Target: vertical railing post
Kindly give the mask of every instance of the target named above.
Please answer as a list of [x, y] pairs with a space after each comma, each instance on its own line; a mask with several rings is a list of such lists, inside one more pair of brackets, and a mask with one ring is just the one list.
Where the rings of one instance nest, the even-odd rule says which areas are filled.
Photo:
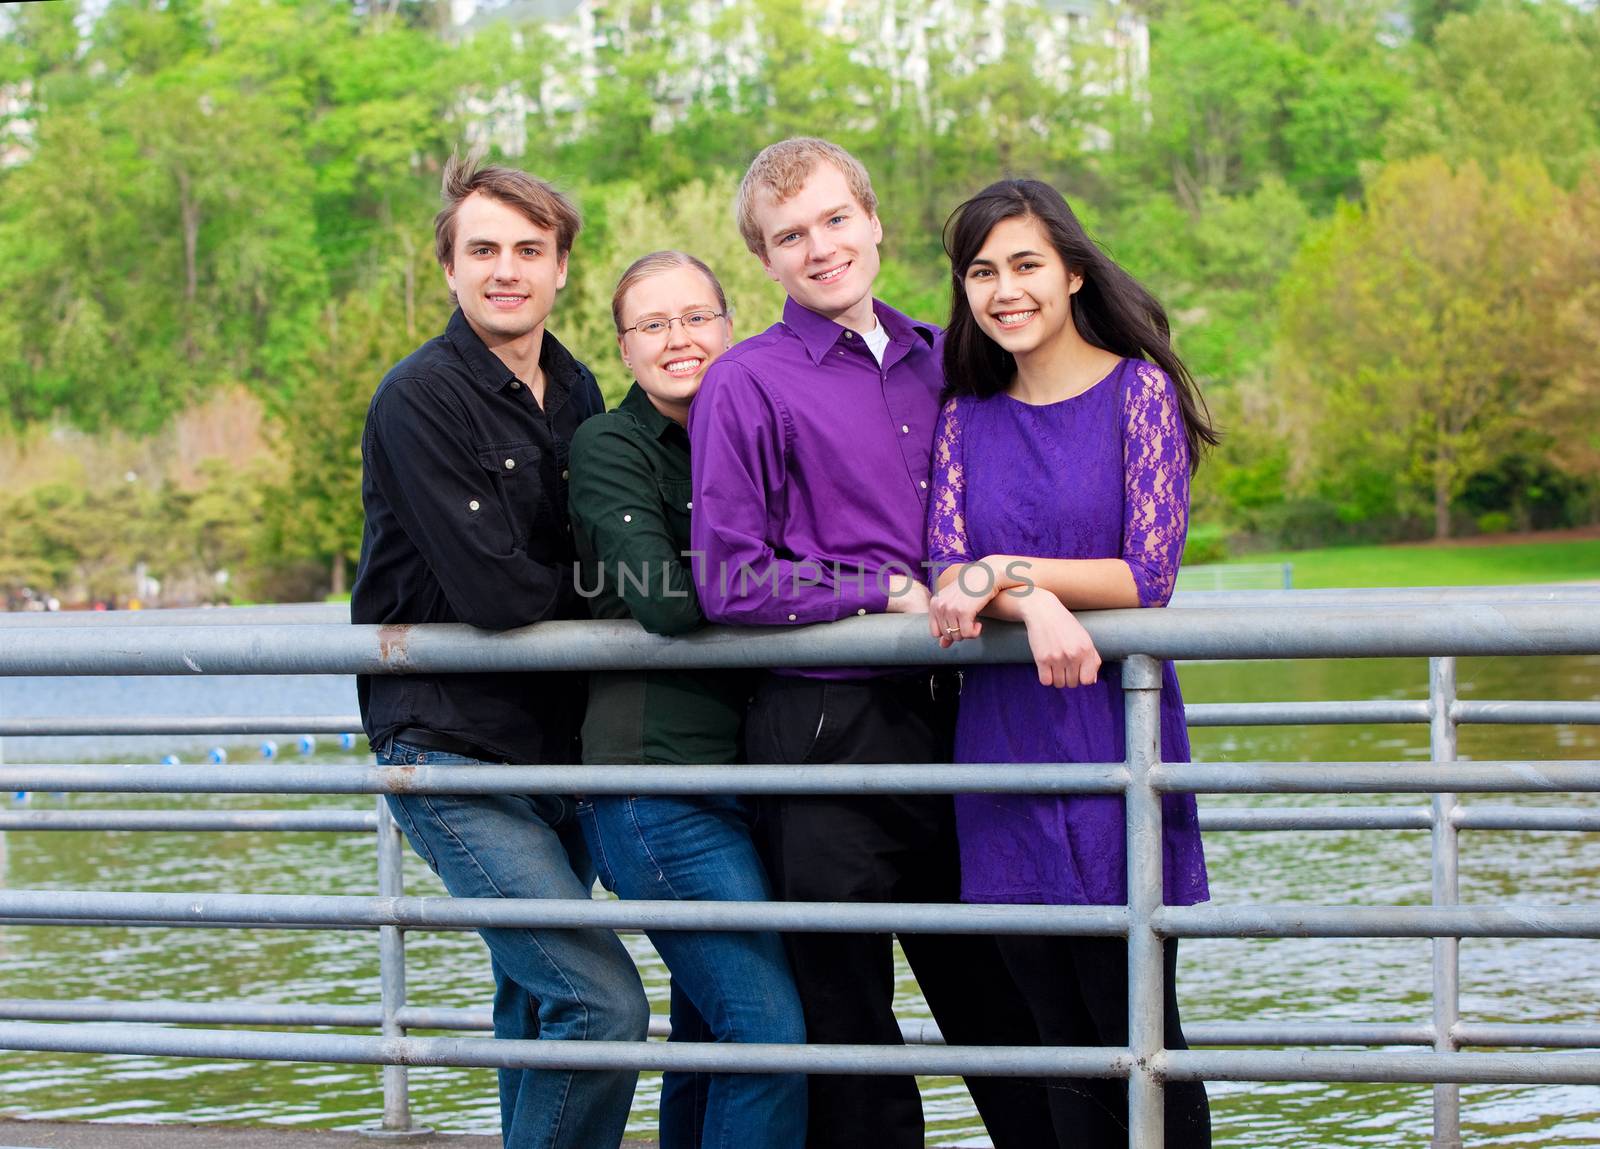
[[[1455, 793], [1439, 792], [1432, 799], [1432, 901], [1434, 906], [1453, 906], [1459, 903], [1459, 839], [1454, 816], [1459, 803]], [[1432, 946], [1434, 1048], [1439, 1052], [1456, 1052], [1455, 1030], [1459, 1020], [1459, 938], [1435, 937]], [[1432, 761], [1439, 764], [1454, 762], [1457, 756], [1457, 727], [1451, 711], [1456, 698], [1456, 660], [1452, 657], [1435, 657], [1429, 661], [1430, 747]], [[1458, 1084], [1444, 1083], [1433, 1087], [1433, 1124], [1432, 1149], [1461, 1149], [1460, 1089]]]
[[1163, 900], [1163, 863], [1160, 795], [1150, 786], [1150, 775], [1160, 758], [1160, 717], [1161, 663], [1149, 656], [1134, 655], [1121, 664], [1125, 709], [1126, 763], [1131, 777], [1126, 795], [1127, 875], [1128, 900], [1129, 1048], [1134, 1062], [1129, 1081], [1129, 1144], [1140, 1149], [1161, 1149], [1164, 1137], [1164, 1085], [1160, 1074], [1163, 1050], [1163, 947], [1151, 924]]
[[[398, 1017], [406, 1002], [406, 984], [404, 930], [394, 926], [379, 926], [379, 971], [383, 1038], [398, 1038], [406, 1035]], [[364, 1130], [369, 1136], [383, 1138], [431, 1137], [432, 1129], [411, 1125], [408, 1066], [387, 1064], [382, 1067], [383, 1117], [380, 1127]], [[402, 833], [392, 817], [385, 795], [379, 794], [376, 800], [377, 815], [376, 844], [379, 896], [398, 898], [404, 894]]]

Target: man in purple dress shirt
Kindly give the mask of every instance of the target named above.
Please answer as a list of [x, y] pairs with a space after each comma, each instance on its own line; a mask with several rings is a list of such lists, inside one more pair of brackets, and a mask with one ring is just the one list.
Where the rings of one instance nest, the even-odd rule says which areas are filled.
[[[714, 622], [751, 625], [801, 625], [867, 613], [927, 611], [928, 593], [921, 579], [930, 456], [942, 383], [939, 328], [910, 319], [872, 297], [882, 230], [868, 173], [848, 152], [822, 140], [798, 137], [768, 147], [754, 160], [740, 187], [736, 214], [746, 243], [788, 295], [781, 323], [727, 351], [709, 370], [690, 414], [694, 513], [691, 530], [705, 615]], [[955, 902], [959, 893], [959, 869], [950, 796], [773, 797], [762, 801], [756, 829], [777, 897], [805, 901]], [[763, 763], [949, 762], [957, 686], [953, 675], [837, 669], [776, 672], [759, 687], [746, 724], [748, 760]], [[890, 934], [812, 934], [786, 938], [811, 1042], [898, 1044]], [[1036, 1030], [990, 939], [908, 934], [901, 945], [942, 1031], [951, 1044], [1037, 1044]], [[920, 1099], [913, 1077], [819, 1075], [811, 1078], [808, 1145], [836, 1148], [920, 1149], [924, 1142]], [[1053, 1139], [1042, 1090], [1011, 1079], [973, 1078], [968, 1084], [996, 1146], [1039, 1146]]]

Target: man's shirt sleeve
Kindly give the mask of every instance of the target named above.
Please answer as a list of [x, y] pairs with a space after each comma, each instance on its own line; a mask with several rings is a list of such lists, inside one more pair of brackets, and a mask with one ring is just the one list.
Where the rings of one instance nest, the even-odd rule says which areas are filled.
[[363, 445], [365, 466], [399, 523], [438, 582], [453, 612], [464, 623], [490, 629], [507, 629], [551, 617], [571, 589], [572, 569], [534, 561], [516, 538], [516, 529], [471, 438], [468, 422], [453, 398], [420, 377], [391, 378], [374, 401]]
[[877, 571], [864, 569], [859, 560], [812, 554], [780, 555], [769, 538], [768, 523], [779, 520], [787, 474], [788, 418], [781, 405], [740, 363], [718, 362], [710, 368], [690, 412], [694, 508], [691, 531], [701, 606], [708, 620], [741, 625], [789, 625], [829, 621], [859, 613], [879, 613], [886, 609], [887, 593], [879, 584]]
[[642, 452], [626, 431], [606, 421], [619, 418], [615, 415], [585, 424], [574, 438], [571, 462], [570, 505], [574, 529], [587, 545], [587, 553], [597, 556], [599, 578], [623, 600], [633, 618], [649, 632], [670, 636], [689, 632], [704, 622], [691, 577], [678, 550], [665, 509], [658, 479]]

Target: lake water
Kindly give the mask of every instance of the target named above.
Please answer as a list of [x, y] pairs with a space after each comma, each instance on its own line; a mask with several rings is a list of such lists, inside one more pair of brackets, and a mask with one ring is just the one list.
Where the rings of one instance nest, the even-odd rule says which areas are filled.
[[[376, 935], [359, 932], [8, 927], [0, 931], [0, 998], [376, 1003]], [[377, 1068], [14, 1053], [0, 1055], [0, 1115], [51, 1119], [274, 1123], [350, 1127], [372, 1123], [382, 1108]], [[19, 889], [368, 894], [376, 889], [371, 839], [363, 834], [0, 833], [0, 886]], [[1186, 940], [1179, 986], [1187, 1020], [1427, 1021], [1430, 943], [1407, 940]], [[1429, 837], [1425, 831], [1210, 833], [1206, 842], [1217, 903], [1416, 904], [1429, 901]], [[1217, 1146], [1390, 1146], [1428, 1143], [1429, 1087], [1267, 1083], [1211, 1085]], [[1463, 1018], [1474, 1021], [1594, 1022], [1600, 997], [1600, 942], [1466, 939], [1461, 946]], [[353, 713], [348, 681], [236, 680], [199, 706], [152, 678], [76, 682], [0, 679], [0, 713], [151, 713], [163, 705], [220, 714], [249, 707], [259, 713]], [[1600, 854], [1587, 834], [1465, 831], [1461, 875], [1463, 901], [1593, 905], [1600, 894]], [[1181, 673], [1189, 701], [1423, 698], [1427, 663], [1415, 660], [1184, 665]], [[1600, 1088], [1472, 1086], [1463, 1089], [1464, 1134], [1468, 1145], [1591, 1146], [1600, 1142]], [[1195, 757], [1206, 761], [1427, 759], [1425, 727], [1196, 729]], [[1459, 692], [1466, 698], [1600, 699], [1600, 657], [1462, 660]], [[490, 982], [485, 952], [471, 934], [408, 934], [411, 1000], [418, 1005], [486, 1006]], [[494, 1132], [498, 1125], [493, 1076], [488, 1070], [414, 1069], [412, 1095], [416, 1119], [446, 1131]], [[1462, 758], [1600, 758], [1600, 729], [1572, 727], [1463, 727]], [[7, 739], [7, 760], [160, 759], [176, 740], [110, 739], [58, 745]], [[959, 1082], [924, 1082], [931, 1145], [987, 1144]], [[172, 799], [184, 808], [371, 808], [369, 799], [198, 796]], [[1206, 805], [1426, 804], [1414, 796], [1202, 797]], [[148, 808], [163, 799], [102, 795], [31, 796], [37, 807]], [[643, 938], [629, 938], [657, 1010], [665, 1011], [666, 975]], [[652, 1131], [659, 1077], [643, 1076], [630, 1129], [641, 1136]], [[1600, 795], [1515, 795], [1486, 799], [1498, 805], [1598, 804]], [[420, 861], [407, 854], [408, 893], [442, 892]], [[908, 1017], [922, 1012], [913, 983], [902, 978], [900, 1007]], [[188, 761], [213, 740], [198, 739], [181, 748]], [[234, 759], [254, 754], [252, 738], [235, 744]], [[108, 692], [97, 701], [77, 693], [95, 686]]]

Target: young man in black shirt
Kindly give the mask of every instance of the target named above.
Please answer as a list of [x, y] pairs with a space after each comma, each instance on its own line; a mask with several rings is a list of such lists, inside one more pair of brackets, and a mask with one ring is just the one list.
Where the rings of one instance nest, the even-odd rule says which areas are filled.
[[[449, 622], [499, 629], [587, 614], [572, 582], [574, 551], [567, 509], [567, 460], [572, 434], [604, 405], [593, 376], [545, 329], [581, 220], [572, 205], [549, 185], [523, 172], [452, 159], [444, 174], [444, 208], [435, 220], [437, 253], [458, 308], [441, 334], [387, 373], [371, 402], [363, 439], [364, 544], [352, 596], [352, 622], [385, 625]], [[468, 772], [475, 763], [564, 763], [578, 761], [576, 737], [583, 713], [583, 674], [364, 675], [357, 683], [364, 725], [381, 764], [448, 764]], [[569, 797], [556, 795], [393, 795], [388, 805], [413, 846], [456, 897], [588, 898], [595, 875]], [[503, 1038], [643, 1040], [649, 1011], [634, 965], [610, 930], [483, 929], [496, 982], [494, 1033]], [[501, 1070], [500, 1096], [505, 1146], [591, 1149], [621, 1142], [637, 1073], [630, 1071]]]

